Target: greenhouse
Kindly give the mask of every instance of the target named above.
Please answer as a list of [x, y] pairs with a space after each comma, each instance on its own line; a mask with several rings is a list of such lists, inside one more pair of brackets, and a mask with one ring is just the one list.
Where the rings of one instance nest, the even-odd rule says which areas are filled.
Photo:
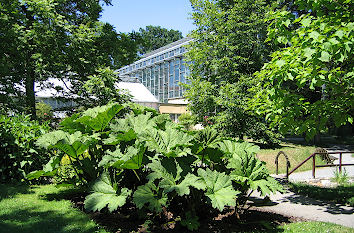
[[118, 70], [121, 77], [136, 77], [143, 85], [147, 87], [152, 94], [162, 103], [167, 103], [169, 99], [183, 98], [184, 88], [178, 84], [187, 82], [186, 77], [189, 75], [189, 71], [184, 60], [184, 55], [186, 51], [185, 45], [187, 45], [192, 39], [187, 37], [170, 44], [159, 49], [146, 54], [139, 60], [130, 65], [124, 67]]

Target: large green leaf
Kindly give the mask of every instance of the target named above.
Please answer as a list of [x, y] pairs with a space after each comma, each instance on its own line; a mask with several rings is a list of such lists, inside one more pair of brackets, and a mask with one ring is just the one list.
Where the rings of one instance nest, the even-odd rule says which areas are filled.
[[110, 151], [104, 156], [103, 157], [99, 164], [99, 166], [110, 167], [114, 167], [120, 169], [139, 169], [142, 165], [143, 156], [145, 151], [145, 148], [143, 144], [137, 144], [139, 145], [131, 146], [127, 147], [124, 153], [122, 153], [120, 148], [118, 146], [115, 151], [111, 152]]
[[111, 128], [113, 132], [126, 132], [130, 130], [130, 129], [140, 136], [144, 136], [146, 132], [148, 132], [153, 129], [156, 125], [155, 121], [152, 119], [152, 115], [150, 112], [143, 115], [140, 115], [136, 116], [133, 114], [127, 116], [123, 119], [118, 119], [115, 123], [111, 125]]
[[111, 133], [110, 133], [108, 138], [104, 140], [103, 141], [105, 145], [116, 145], [120, 143], [121, 142], [128, 142], [137, 138], [137, 134], [135, 133], [133, 129], [129, 129], [129, 130], [125, 132]]
[[62, 122], [60, 122], [61, 129], [67, 131], [65, 132], [74, 133], [75, 131], [79, 131], [84, 132], [85, 130], [85, 126], [79, 122], [76, 122], [76, 120], [80, 117], [80, 113], [76, 113], [78, 114], [75, 114], [70, 117], [65, 118]]
[[211, 161], [212, 162], [216, 163], [220, 163], [222, 158], [222, 151], [218, 148], [218, 144], [222, 139], [219, 135], [217, 131], [211, 128], [208, 127], [204, 129], [199, 131], [198, 131], [195, 137], [194, 142], [195, 142], [192, 148], [193, 153], [197, 155], [203, 162], [204, 163], [209, 165]]
[[55, 145], [57, 142], [62, 140], [68, 137], [69, 133], [65, 132], [61, 130], [57, 130], [46, 134], [39, 137], [37, 141], [36, 142], [37, 146], [48, 148]]
[[270, 194], [268, 193], [272, 192], [283, 191], [283, 187], [270, 176], [268, 171], [266, 168], [265, 163], [256, 158], [253, 149], [249, 149], [252, 147], [246, 146], [243, 149], [235, 151], [232, 155], [228, 160], [227, 168], [231, 169], [230, 175], [235, 182], [240, 184], [244, 186], [248, 186], [250, 189], [260, 191], [262, 195]]
[[103, 173], [100, 177], [95, 183], [92, 187], [93, 193], [87, 196], [85, 200], [85, 209], [92, 211], [99, 211], [107, 206], [110, 212], [115, 211], [119, 207], [123, 206], [126, 202], [127, 197], [131, 196], [131, 190], [124, 188], [117, 190], [113, 187], [110, 179], [108, 173]]
[[150, 135], [147, 144], [150, 150], [155, 151], [164, 155], [168, 157], [175, 157], [187, 155], [191, 151], [187, 147], [191, 145], [191, 141], [193, 137], [175, 128], [167, 127], [165, 131], [159, 130], [154, 129], [150, 131]]
[[175, 191], [180, 196], [189, 195], [190, 191], [190, 187], [194, 187], [198, 189], [205, 189], [205, 185], [200, 178], [190, 173], [182, 177], [181, 174], [183, 170], [177, 161], [173, 158], [165, 158], [160, 160], [154, 159], [148, 166], [152, 171], [148, 176], [149, 182], [152, 182], [158, 179], [160, 180], [159, 184], [159, 188], [162, 188], [164, 192], [168, 193]]
[[90, 109], [89, 109], [81, 114], [83, 115], [75, 121], [78, 122], [88, 126], [94, 130], [96, 131], [100, 131], [104, 130], [113, 118], [118, 112], [124, 108], [122, 105], [115, 103], [116, 104], [111, 104]]
[[81, 132], [77, 131], [71, 134], [62, 130], [58, 130], [53, 132], [46, 134], [40, 137], [37, 141], [37, 145], [48, 148], [56, 148], [60, 150], [68, 155], [73, 158], [76, 158], [87, 150], [89, 146], [93, 141], [97, 140], [97, 135], [83, 136]]
[[206, 170], [199, 168], [197, 172], [202, 179], [205, 185], [207, 190], [205, 194], [210, 200], [213, 208], [218, 208], [221, 212], [225, 206], [236, 206], [236, 200], [237, 196], [240, 192], [233, 189], [232, 182], [232, 178], [224, 173], [221, 173], [216, 171], [212, 171], [207, 168]]
[[43, 166], [43, 170], [41, 170], [33, 171], [27, 174], [26, 177], [28, 180], [37, 179], [40, 177], [45, 176], [53, 176], [56, 174], [57, 170], [60, 165], [60, 162], [62, 158], [62, 156], [53, 156], [48, 162], [48, 163]]
[[213, 148], [217, 147], [217, 143], [221, 140], [221, 138], [216, 130], [209, 127], [205, 128], [205, 129], [198, 131], [195, 137], [195, 140], [203, 149], [209, 147], [209, 148]]
[[155, 184], [149, 182], [149, 183], [146, 184], [138, 187], [133, 196], [133, 200], [136, 205], [139, 209], [143, 208], [144, 205], [147, 204], [149, 209], [156, 212], [161, 212], [162, 210], [162, 206], [166, 206], [167, 204], [167, 195], [164, 193], [159, 192], [158, 186], [157, 188]]
[[257, 146], [253, 144], [246, 142], [241, 143], [230, 140], [225, 140], [223, 141], [218, 143], [220, 150], [224, 152], [226, 156], [227, 157], [231, 158], [233, 154], [243, 153], [245, 152], [251, 154], [255, 154], [259, 152], [260, 148]]
[[267, 178], [259, 180], [249, 180], [250, 186], [250, 187], [252, 190], [256, 190], [260, 192], [263, 197], [272, 193], [280, 192], [284, 192], [284, 189], [281, 184], [280, 184], [273, 178], [269, 176]]

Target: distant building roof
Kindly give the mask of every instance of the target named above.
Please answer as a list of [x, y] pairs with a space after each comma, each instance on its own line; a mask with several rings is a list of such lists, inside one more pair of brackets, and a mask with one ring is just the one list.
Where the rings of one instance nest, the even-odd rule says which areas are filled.
[[141, 59], [151, 56], [152, 56], [158, 53], [169, 49], [180, 45], [184, 43], [188, 42], [192, 40], [192, 38], [188, 37], [184, 37], [186, 38], [183, 38], [179, 40], [169, 44], [160, 48], [145, 54], [142, 57], [141, 55]]
[[117, 85], [118, 88], [121, 89], [127, 90], [133, 97], [132, 101], [135, 102], [144, 103], [158, 103], [159, 101], [154, 96], [143, 84], [139, 83], [123, 82], [119, 82]]
[[[54, 98], [60, 96], [62, 96], [62, 92], [70, 93], [69, 89], [71, 85], [69, 81], [64, 81], [59, 79], [51, 78], [45, 82], [43, 86], [47, 87], [49, 88], [43, 88], [36, 82], [35, 89], [37, 98]], [[120, 89], [124, 89], [128, 91], [133, 97], [132, 102], [150, 103], [158, 103], [158, 101], [148, 89], [142, 84], [138, 82], [123, 82], [125, 81], [117, 83], [116, 87]], [[60, 88], [62, 90], [57, 92], [56, 88]], [[131, 81], [133, 81], [133, 77]]]
[[[36, 97], [41, 98], [61, 97], [64, 96], [63, 93], [69, 94], [70, 92], [69, 88], [71, 87], [71, 83], [67, 80], [63, 80], [54, 78], [50, 78], [44, 82], [43, 82], [41, 86], [40, 83], [35, 83], [35, 87]], [[72, 95], [70, 96], [77, 97], [77, 95]]]

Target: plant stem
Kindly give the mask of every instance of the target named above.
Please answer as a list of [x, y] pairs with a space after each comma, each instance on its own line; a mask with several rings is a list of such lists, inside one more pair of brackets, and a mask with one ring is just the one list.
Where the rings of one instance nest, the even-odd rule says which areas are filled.
[[141, 183], [141, 179], [140, 178], [134, 169], [133, 170], [133, 171], [136, 176]]

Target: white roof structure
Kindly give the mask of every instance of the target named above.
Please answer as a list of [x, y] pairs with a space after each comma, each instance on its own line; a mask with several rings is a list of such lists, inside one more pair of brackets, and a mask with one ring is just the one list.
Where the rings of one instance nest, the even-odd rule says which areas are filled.
[[127, 90], [133, 97], [132, 101], [134, 102], [143, 103], [159, 103], [159, 102], [153, 94], [141, 83], [123, 82], [119, 82], [116, 86], [120, 89]]
[[[39, 83], [35, 83], [35, 89], [36, 97], [41, 98], [50, 98], [54, 97], [63, 96], [63, 92], [66, 93], [70, 93], [70, 91], [69, 89], [71, 86], [70, 82], [66, 80], [63, 80], [54, 78], [50, 78], [44, 82], [44, 86], [47, 88], [42, 88]], [[59, 91], [58, 91], [54, 88], [59, 88], [63, 90]], [[77, 97], [76, 95], [74, 96], [71, 94], [73, 97]]]
[[[135, 82], [119, 82], [116, 86], [117, 88], [125, 90], [133, 97], [132, 101], [142, 103], [158, 103], [158, 101], [152, 94], [143, 84]], [[53, 88], [46, 88], [44, 89], [40, 87], [38, 83], [36, 83], [35, 88], [37, 98], [50, 98], [60, 96], [62, 96], [61, 92], [58, 92], [54, 87], [60, 87], [64, 93], [65, 92], [69, 93], [70, 83], [68, 80], [67, 82], [54, 78], [50, 78], [45, 82], [45, 86], [51, 87]]]

